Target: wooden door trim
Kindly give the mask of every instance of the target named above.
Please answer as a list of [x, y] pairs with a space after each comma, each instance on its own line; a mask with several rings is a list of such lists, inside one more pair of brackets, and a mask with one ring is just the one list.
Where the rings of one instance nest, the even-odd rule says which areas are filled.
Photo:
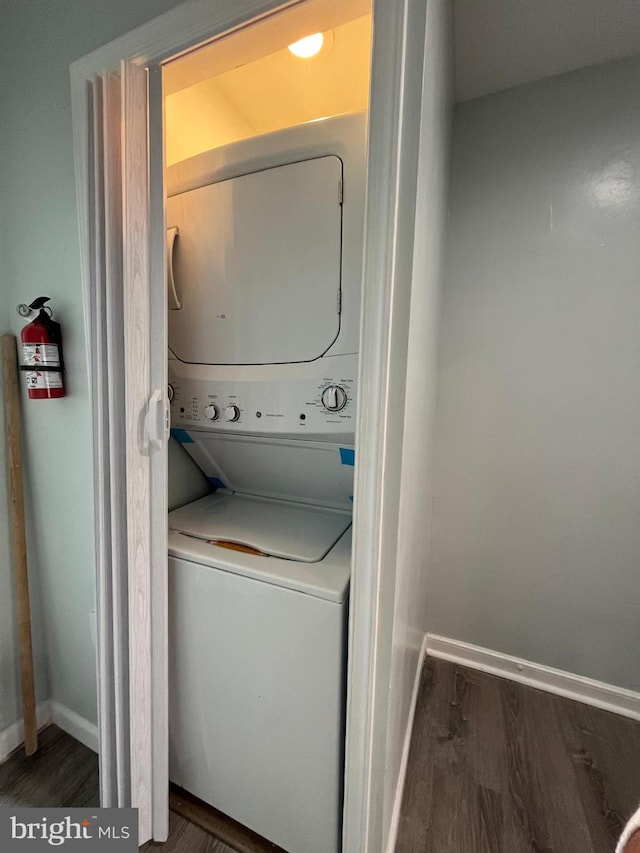
[[129, 656], [129, 719], [132, 804], [139, 809], [139, 839], [141, 843], [152, 837], [152, 798], [154, 769], [154, 753], [151, 722], [153, 718], [151, 666], [152, 654], [151, 613], [154, 591], [151, 580], [151, 456], [146, 434], [145, 409], [139, 404], [150, 399], [150, 355], [151, 329], [149, 273], [149, 224], [147, 74], [145, 69], [123, 60], [121, 64], [122, 120], [123, 284], [124, 348], [124, 408], [126, 439], [126, 478]]
[[[149, 69], [149, 139], [157, 141], [149, 149], [149, 275], [151, 292], [161, 296], [151, 300], [150, 326], [153, 331], [150, 350], [150, 388], [166, 390], [168, 386], [167, 342], [168, 334], [165, 247], [166, 234], [165, 213], [164, 164], [165, 160], [163, 79], [161, 66], [157, 65]], [[152, 590], [168, 590], [167, 516], [168, 512], [168, 460], [166, 452], [155, 454], [151, 474], [151, 522], [159, 518], [162, 526], [153, 525], [151, 542]], [[167, 655], [153, 654], [151, 661], [152, 743], [168, 743], [168, 702], [169, 680]], [[169, 779], [169, 750], [154, 749], [155, 776], [152, 791], [153, 839], [165, 839], [169, 834], [167, 801], [168, 793], [167, 788], [157, 783], [157, 779]], [[152, 650], [166, 648], [168, 641], [168, 595], [153, 594], [151, 605], [151, 638]], [[167, 424], [169, 416], [168, 401], [165, 397]]]

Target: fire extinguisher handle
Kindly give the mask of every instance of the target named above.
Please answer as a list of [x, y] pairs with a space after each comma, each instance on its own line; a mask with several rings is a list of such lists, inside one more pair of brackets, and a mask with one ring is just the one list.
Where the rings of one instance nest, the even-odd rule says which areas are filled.
[[[36, 312], [40, 311], [44, 308], [46, 303], [50, 301], [50, 297], [39, 297], [29, 304], [21, 303], [17, 306], [17, 313], [24, 318], [31, 318]], [[51, 317], [51, 310], [48, 306], [46, 309]]]

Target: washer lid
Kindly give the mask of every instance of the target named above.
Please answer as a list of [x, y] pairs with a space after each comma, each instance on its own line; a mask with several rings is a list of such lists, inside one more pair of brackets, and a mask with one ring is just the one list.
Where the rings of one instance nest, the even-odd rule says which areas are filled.
[[225, 494], [215, 493], [169, 514], [169, 529], [203, 540], [245, 546], [267, 555], [313, 564], [322, 560], [351, 524], [351, 513], [339, 510], [240, 494]]

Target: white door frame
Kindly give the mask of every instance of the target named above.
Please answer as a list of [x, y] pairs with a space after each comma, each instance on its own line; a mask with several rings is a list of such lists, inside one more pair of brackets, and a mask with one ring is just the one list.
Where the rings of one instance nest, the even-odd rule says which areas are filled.
[[[354, 550], [351, 591], [344, 820], [344, 853], [382, 853], [381, 784], [384, 768], [393, 602], [385, 582], [385, 564], [395, 559], [400, 478], [397, 444], [402, 437], [415, 201], [426, 0], [373, 0], [373, 43], [369, 135], [368, 190], [366, 207], [363, 308], [356, 475], [354, 490]], [[86, 340], [91, 341], [90, 240], [92, 212], [87, 188], [90, 148], [87, 84], [96, 74], [117, 71], [122, 60], [150, 69], [150, 134], [160, 134], [162, 118], [158, 67], [192, 47], [304, 0], [190, 0], [77, 61], [70, 68]], [[158, 159], [159, 140], [150, 146], [150, 267], [164, 262], [164, 246], [158, 240], [162, 218], [162, 180]], [[167, 640], [162, 628], [167, 602], [166, 589], [153, 589], [146, 606], [159, 617], [151, 649], [132, 650], [141, 656], [151, 656], [156, 673], [166, 672]], [[100, 365], [94, 363], [88, 346], [92, 404], [100, 390]], [[160, 677], [151, 687], [158, 701], [166, 702], [166, 682]], [[165, 820], [154, 821], [153, 837], [163, 841]], [[104, 461], [94, 449], [94, 472], [99, 472]], [[96, 557], [97, 590], [105, 569]], [[159, 810], [166, 807], [161, 792], [153, 806]], [[153, 731], [162, 752], [163, 731]], [[95, 533], [98, 545], [103, 532], [97, 524]], [[106, 674], [98, 670], [98, 683]]]

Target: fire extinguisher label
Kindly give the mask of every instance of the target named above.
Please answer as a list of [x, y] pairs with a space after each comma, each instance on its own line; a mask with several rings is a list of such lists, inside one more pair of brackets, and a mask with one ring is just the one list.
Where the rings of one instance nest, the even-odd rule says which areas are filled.
[[30, 390], [41, 389], [63, 388], [62, 374], [52, 371], [35, 371], [25, 371], [27, 387]]
[[[25, 366], [36, 366], [40, 365], [50, 367], [56, 367], [60, 366], [59, 352], [57, 344], [32, 343], [22, 343], [22, 364]], [[58, 386], [42, 386], [45, 387], [60, 387]]]

